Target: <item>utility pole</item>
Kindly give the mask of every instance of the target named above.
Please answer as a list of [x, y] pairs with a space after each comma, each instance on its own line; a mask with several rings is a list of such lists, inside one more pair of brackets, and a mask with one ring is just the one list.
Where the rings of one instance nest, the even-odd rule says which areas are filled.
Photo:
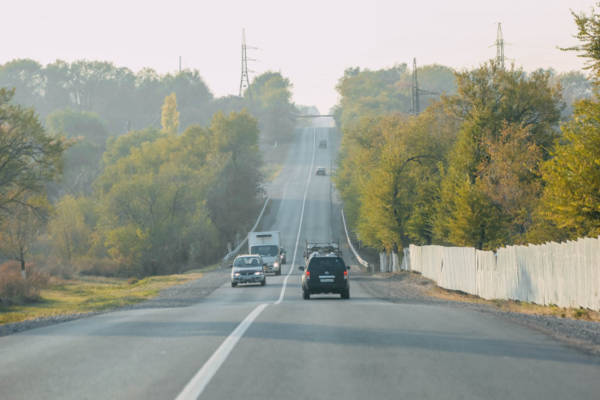
[[496, 47], [496, 62], [503, 70], [505, 67], [504, 45], [504, 43], [505, 45], [502, 32], [501, 24], [502, 23], [498, 22], [497, 31], [497, 38], [495, 43]]
[[244, 89], [248, 88], [250, 84], [249, 79], [248, 72], [248, 68], [247, 61], [248, 63], [247, 53], [247, 49], [245, 33], [245, 28], [242, 31], [241, 64], [241, 75], [239, 91], [239, 96], [242, 97]]

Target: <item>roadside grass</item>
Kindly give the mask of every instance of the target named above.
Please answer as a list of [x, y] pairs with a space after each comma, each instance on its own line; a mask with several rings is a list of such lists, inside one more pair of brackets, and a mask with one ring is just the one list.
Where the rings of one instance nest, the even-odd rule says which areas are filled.
[[181, 274], [148, 277], [140, 280], [123, 278], [114, 278], [91, 276], [81, 276], [71, 279], [51, 278], [47, 288], [40, 290], [40, 301], [21, 305], [0, 306], [0, 324], [12, 323], [47, 317], [109, 310], [138, 303], [157, 296], [161, 290], [201, 278], [205, 272], [215, 269], [218, 265], [205, 268], [191, 270]]
[[430, 296], [452, 301], [474, 303], [491, 305], [499, 310], [504, 311], [527, 314], [552, 316], [562, 318], [600, 322], [600, 312], [588, 309], [580, 308], [565, 308], [554, 305], [541, 305], [533, 303], [516, 300], [508, 300], [498, 299], [488, 300], [472, 295], [463, 292], [444, 289], [434, 284], [426, 291]]

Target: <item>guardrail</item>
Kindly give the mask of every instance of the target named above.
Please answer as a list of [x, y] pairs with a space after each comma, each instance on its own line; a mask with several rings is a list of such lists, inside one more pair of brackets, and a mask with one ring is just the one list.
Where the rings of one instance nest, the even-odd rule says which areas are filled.
[[[241, 248], [247, 241], [247, 234], [246, 237], [231, 251], [224, 256], [222, 261], [224, 262], [232, 256], [238, 253], [238, 252]], [[267, 198], [259, 215], [254, 225], [250, 230], [249, 232], [254, 232], [257, 227], [265, 211], [269, 201], [270, 201], [270, 198]]]
[[354, 256], [360, 264], [364, 266], [365, 268], [369, 269], [369, 263], [362, 258], [355, 249], [350, 239], [347, 227], [344, 212], [342, 207], [341, 212], [342, 220], [348, 244]]

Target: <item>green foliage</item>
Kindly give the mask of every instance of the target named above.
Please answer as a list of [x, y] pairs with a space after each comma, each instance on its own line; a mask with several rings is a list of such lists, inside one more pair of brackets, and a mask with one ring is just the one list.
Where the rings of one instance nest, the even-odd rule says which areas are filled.
[[355, 227], [359, 237], [365, 244], [381, 250], [396, 251], [411, 242], [427, 244], [432, 242], [434, 201], [438, 196], [440, 173], [439, 169], [453, 140], [456, 123], [439, 107], [431, 107], [417, 117], [393, 116], [364, 119], [345, 132], [342, 143], [343, 153], [335, 180], [342, 197], [349, 223]]
[[106, 168], [95, 184], [97, 205], [91, 206], [89, 200], [66, 197], [58, 206], [57, 213], [50, 226], [51, 236], [60, 257], [67, 260], [84, 257], [108, 257], [119, 266], [119, 275], [142, 276], [175, 272], [193, 263], [207, 263], [222, 255], [228, 240], [232, 240], [236, 234], [245, 234], [261, 200], [260, 158], [257, 144], [258, 134], [257, 121], [245, 112], [226, 115], [216, 114], [210, 127], [191, 126], [180, 135], [167, 134], [151, 129], [144, 131], [133, 131], [110, 142], [104, 157]]
[[84, 140], [93, 144], [103, 149], [109, 136], [109, 132], [103, 120], [97, 114], [84, 111], [77, 111], [70, 109], [57, 110], [48, 115], [46, 119], [46, 127], [49, 133], [55, 135], [62, 134], [69, 138]]
[[16, 204], [34, 206], [28, 199], [34, 199], [36, 194], [45, 194], [45, 184], [59, 175], [62, 166], [61, 157], [66, 146], [61, 139], [48, 136], [33, 111], [11, 103], [13, 92], [0, 88], [0, 210], [7, 212], [10, 206]]
[[235, 234], [244, 234], [250, 228], [248, 216], [254, 215], [262, 200], [262, 191], [259, 185], [263, 178], [260, 172], [262, 161], [258, 148], [258, 130], [257, 121], [246, 112], [232, 113], [227, 116], [220, 113], [216, 113], [209, 128], [218, 152], [224, 156], [224, 163], [219, 176], [212, 186], [207, 198], [207, 206], [210, 212], [210, 216], [220, 233], [220, 239], [223, 243], [233, 238]]
[[552, 76], [552, 81], [560, 86], [565, 107], [562, 111], [562, 120], [565, 121], [572, 117], [574, 105], [578, 101], [592, 98], [593, 92], [593, 86], [591, 81], [582, 73], [578, 71], [570, 71]]
[[18, 203], [14, 203], [10, 205], [7, 213], [0, 223], [0, 253], [9, 258], [20, 262], [21, 268], [21, 272], [24, 276], [26, 272], [25, 266], [26, 260], [35, 241], [38, 237], [45, 224], [50, 208], [50, 206], [45, 196], [37, 195], [24, 199], [24, 204]]
[[598, 81], [600, 77], [600, 14], [598, 14], [596, 9], [592, 9], [589, 15], [582, 13], [572, 12], [578, 31], [576, 36], [582, 44], [563, 50], [578, 51], [580, 57], [587, 59], [587, 64], [585, 68], [591, 70], [595, 80]]
[[[334, 111], [338, 125], [345, 129], [358, 121], [363, 117], [383, 115], [396, 112], [407, 113], [411, 112], [412, 71], [408, 70], [405, 63], [391, 68], [373, 71], [366, 69], [350, 68], [345, 71], [336, 88], [341, 97], [340, 102]], [[452, 94], [456, 92], [456, 85], [453, 69], [435, 64], [418, 68], [419, 83], [420, 89], [439, 94], [431, 96], [421, 96], [420, 105], [422, 110], [443, 93]]]
[[[480, 248], [492, 248], [508, 243], [523, 242], [529, 229], [533, 226], [536, 206], [541, 195], [540, 162], [549, 157], [557, 132], [556, 127], [560, 118], [560, 91], [550, 84], [550, 72], [537, 71], [529, 75], [518, 69], [504, 70], [491, 63], [476, 69], [456, 74], [456, 94], [442, 96], [417, 117], [402, 117], [391, 112], [397, 109], [405, 72], [402, 68], [380, 71], [347, 70], [338, 87], [342, 95], [340, 116], [344, 133], [341, 158], [336, 179], [350, 222], [364, 243], [379, 250], [394, 251], [409, 244], [449, 243]], [[425, 67], [422, 75], [444, 76], [435, 68]]]
[[[587, 100], [581, 102], [576, 105], [573, 119], [562, 126], [563, 136], [557, 145], [553, 153], [553, 158], [544, 163], [543, 170], [543, 175], [545, 186], [540, 209], [541, 216], [559, 229], [565, 237], [571, 238], [600, 235], [600, 127], [598, 123], [600, 116], [600, 102]], [[546, 239], [542, 237], [537, 239]]]
[[64, 263], [70, 264], [75, 258], [81, 257], [87, 254], [93, 240], [92, 233], [96, 220], [94, 207], [90, 199], [83, 197], [76, 198], [70, 195], [65, 195], [55, 206], [55, 210], [48, 224], [48, 230], [53, 251], [58, 258]]
[[292, 86], [289, 80], [277, 72], [266, 72], [254, 78], [252, 82], [244, 94], [245, 101], [252, 114], [256, 116], [259, 122], [260, 131], [267, 140], [289, 140], [293, 131], [295, 124], [294, 115], [296, 111], [294, 106], [291, 101], [292, 96], [291, 89]]
[[174, 92], [178, 97], [183, 128], [195, 123], [206, 124], [214, 110], [212, 103], [213, 96], [197, 71], [184, 70], [174, 75], [169, 74], [161, 75], [150, 69], [144, 69], [136, 73], [108, 62], [82, 60], [69, 63], [59, 60], [44, 67], [32, 60], [23, 59], [12, 61], [0, 66], [0, 87], [16, 88], [17, 94], [14, 101], [25, 106], [32, 107], [44, 118], [55, 110], [69, 109], [96, 113], [102, 120], [106, 121], [110, 131], [118, 135], [134, 128], [141, 128], [149, 126], [160, 127], [160, 120], [156, 114], [167, 95]]
[[71, 139], [72, 145], [64, 152], [64, 164], [62, 180], [56, 189], [57, 197], [65, 193], [74, 195], [91, 194], [92, 184], [102, 170], [102, 155], [106, 147], [106, 143], [109, 133], [103, 121], [95, 113], [81, 112], [67, 109], [54, 112], [47, 116], [46, 125], [49, 133], [55, 136], [63, 135]]

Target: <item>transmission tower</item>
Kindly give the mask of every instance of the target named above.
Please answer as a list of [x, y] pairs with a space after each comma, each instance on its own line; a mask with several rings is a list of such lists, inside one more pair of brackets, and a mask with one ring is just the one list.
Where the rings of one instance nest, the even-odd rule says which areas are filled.
[[498, 22], [497, 33], [497, 38], [495, 43], [496, 47], [496, 62], [500, 67], [500, 68], [504, 69], [505, 65], [504, 47], [505, 43], [503, 37], [501, 24], [502, 23]]
[[242, 31], [242, 46], [241, 50], [242, 54], [241, 61], [241, 75], [239, 91], [240, 98], [243, 94], [244, 89], [248, 88], [250, 84], [249, 80], [248, 71], [247, 44], [246, 46], [245, 28]]
[[439, 96], [440, 94], [439, 92], [426, 90], [419, 88], [416, 58], [413, 58], [412, 84], [411, 91], [411, 113], [417, 116], [420, 112], [420, 99], [421, 95], [430, 96]]
[[416, 58], [413, 58], [413, 65], [412, 82], [411, 105], [411, 110], [413, 114], [417, 115], [420, 111], [420, 106], [419, 91], [418, 80], [417, 69]]

